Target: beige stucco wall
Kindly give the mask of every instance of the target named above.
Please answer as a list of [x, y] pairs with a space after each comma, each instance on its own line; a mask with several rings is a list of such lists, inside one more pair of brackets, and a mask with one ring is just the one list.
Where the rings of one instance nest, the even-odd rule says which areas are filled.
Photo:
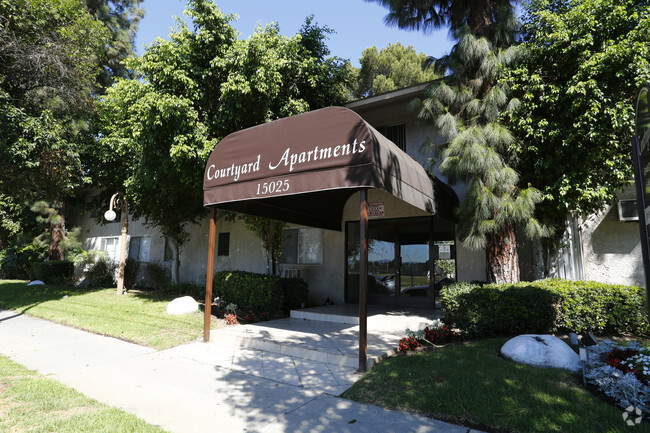
[[[321, 265], [281, 265], [280, 269], [299, 269], [302, 278], [308, 283], [310, 292], [309, 303], [313, 305], [322, 305], [328, 297], [336, 303], [344, 303], [344, 233], [323, 229], [323, 260]], [[260, 240], [245, 227], [242, 216], [237, 216], [233, 221], [220, 218], [217, 222], [217, 233], [230, 232], [230, 254], [226, 256], [215, 256], [214, 270], [242, 270], [261, 273], [268, 273], [266, 255]], [[205, 284], [207, 264], [209, 220], [207, 215], [200, 223], [188, 225], [189, 239], [181, 249], [179, 276], [180, 281]], [[81, 226], [85, 249], [100, 249], [102, 237], [120, 237], [120, 223], [100, 225], [87, 215], [81, 215], [74, 219], [75, 225]], [[130, 219], [129, 238], [136, 236], [147, 236], [151, 237], [150, 260], [163, 263], [164, 255], [165, 239], [157, 228], [146, 228], [142, 221]], [[289, 227], [299, 227], [294, 224]]]
[[[617, 203], [615, 203], [600, 214], [591, 215], [583, 221], [582, 227], [584, 279], [608, 283], [634, 285], [645, 287], [639, 227], [638, 222], [625, 222], [619, 221]], [[633, 188], [619, 194], [619, 199], [636, 198]]]

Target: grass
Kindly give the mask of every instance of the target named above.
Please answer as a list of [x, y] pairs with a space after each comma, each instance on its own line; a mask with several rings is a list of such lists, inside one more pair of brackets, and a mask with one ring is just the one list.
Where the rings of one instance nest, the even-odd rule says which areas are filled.
[[27, 432], [38, 433], [42, 432], [73, 433], [81, 432], [94, 433], [134, 432], [143, 433], [165, 432], [158, 427], [149, 424], [133, 415], [88, 398], [82, 394], [51, 379], [46, 378], [4, 357], [0, 357], [0, 432]]
[[634, 431], [638, 433], [650, 431], [650, 425], [646, 423], [628, 428], [623, 421], [622, 410], [596, 397], [582, 386], [581, 377], [562, 370], [530, 367], [505, 360], [498, 355], [499, 348], [507, 341], [506, 337], [473, 341], [412, 355], [393, 357], [381, 362], [345, 393], [343, 397], [392, 409], [411, 411], [450, 422], [494, 432], [562, 432], [569, 433]]
[[91, 289], [49, 285], [29, 286], [23, 281], [0, 280], [0, 309], [11, 310], [100, 334], [107, 335], [162, 350], [189, 341], [195, 340], [202, 335], [203, 325], [203, 313], [199, 312], [177, 316], [168, 315], [165, 311], [168, 303], [173, 297], [146, 293], [130, 292], [119, 297], [114, 289]]

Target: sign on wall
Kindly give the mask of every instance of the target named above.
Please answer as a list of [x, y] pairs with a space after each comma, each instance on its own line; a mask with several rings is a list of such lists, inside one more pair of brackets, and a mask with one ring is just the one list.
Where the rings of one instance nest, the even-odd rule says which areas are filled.
[[376, 218], [380, 217], [384, 217], [385, 213], [384, 201], [377, 201], [375, 202], [369, 202], [368, 205], [368, 217], [371, 218], [375, 217]]

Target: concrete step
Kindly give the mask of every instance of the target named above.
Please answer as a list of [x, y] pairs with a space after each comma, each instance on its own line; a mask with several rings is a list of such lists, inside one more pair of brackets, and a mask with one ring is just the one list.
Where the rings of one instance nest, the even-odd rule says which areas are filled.
[[[316, 362], [320, 362], [357, 369], [359, 360], [358, 349], [358, 328], [353, 325], [338, 323], [298, 319], [281, 319], [283, 320], [247, 325], [240, 325], [211, 331], [211, 342], [233, 345], [274, 353]], [[382, 331], [378, 335], [368, 334], [367, 368], [371, 368], [377, 362], [395, 353], [399, 340], [403, 335], [402, 331], [394, 334]]]

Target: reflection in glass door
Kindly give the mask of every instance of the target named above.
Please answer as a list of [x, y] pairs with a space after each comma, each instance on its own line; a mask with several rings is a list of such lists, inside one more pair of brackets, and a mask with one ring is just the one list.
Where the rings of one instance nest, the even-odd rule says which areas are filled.
[[429, 253], [429, 245], [425, 238], [424, 243], [416, 244], [400, 244], [401, 267], [400, 272], [400, 295], [412, 297], [427, 297], [432, 296], [429, 289], [430, 284]]
[[[370, 220], [368, 232], [368, 303], [387, 304], [402, 306], [431, 307], [435, 305], [435, 298], [442, 284], [447, 284], [455, 279], [455, 261], [452, 253], [454, 249], [454, 227], [452, 223], [430, 218], [410, 218], [389, 220]], [[358, 302], [359, 286], [359, 222], [347, 222], [347, 248], [346, 302]]]

